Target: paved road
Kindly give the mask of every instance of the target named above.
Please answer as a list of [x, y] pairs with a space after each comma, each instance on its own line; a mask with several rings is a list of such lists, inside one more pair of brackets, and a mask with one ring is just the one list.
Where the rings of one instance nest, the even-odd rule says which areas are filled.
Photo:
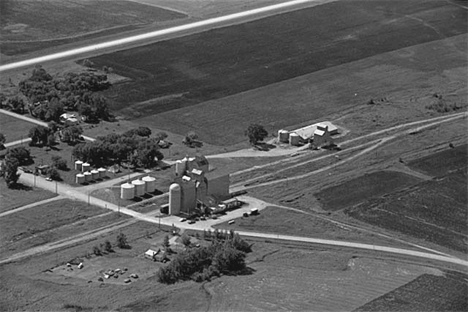
[[324, 3], [338, 0], [295, 0], [278, 4], [227, 15], [178, 26], [124, 38], [91, 45], [66, 51], [7, 64], [0, 66], [0, 72], [37, 64], [49, 61], [62, 59], [75, 56], [106, 49], [140, 42], [144, 42], [154, 38], [163, 37], [172, 34], [182, 33], [191, 30], [202, 29], [209, 27], [223, 26], [227, 23], [241, 20], [270, 12], [278, 11], [308, 3]]

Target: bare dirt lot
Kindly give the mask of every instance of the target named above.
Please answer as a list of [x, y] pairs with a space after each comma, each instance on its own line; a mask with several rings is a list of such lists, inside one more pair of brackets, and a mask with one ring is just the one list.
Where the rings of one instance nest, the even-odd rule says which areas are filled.
[[[46, 47], [67, 43], [81, 39], [106, 35], [130, 30], [142, 25], [187, 17], [182, 13], [129, 1], [29, 1], [8, 0], [2, 2], [2, 20], [0, 24], [0, 34], [2, 38], [0, 45], [3, 54], [10, 55], [39, 50]], [[84, 36], [84, 38], [74, 38], [78, 36]]]

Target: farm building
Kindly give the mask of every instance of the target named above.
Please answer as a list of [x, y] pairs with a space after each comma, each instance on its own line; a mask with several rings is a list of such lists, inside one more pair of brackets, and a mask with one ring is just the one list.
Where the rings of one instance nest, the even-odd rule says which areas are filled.
[[315, 134], [317, 129], [322, 129], [327, 128], [329, 135], [333, 135], [338, 134], [338, 128], [329, 121], [322, 122], [311, 125], [294, 130], [290, 131], [284, 130], [278, 130], [278, 142], [283, 143], [288, 143], [294, 146], [297, 146], [311, 141], [315, 138]]
[[314, 134], [313, 142], [314, 146], [319, 147], [321, 147], [333, 145], [333, 141], [331, 137], [330, 133], [328, 130], [328, 126], [320, 125], [319, 125], [315, 131]]
[[229, 190], [230, 182], [229, 175], [218, 175], [208, 172], [209, 164], [207, 159], [203, 156], [197, 156], [190, 158], [186, 157], [181, 160], [176, 162], [175, 175], [175, 182], [169, 187], [169, 215], [175, 215], [182, 213], [190, 215], [194, 212], [197, 207], [197, 203], [200, 205], [207, 205], [211, 198], [224, 199], [229, 198]]

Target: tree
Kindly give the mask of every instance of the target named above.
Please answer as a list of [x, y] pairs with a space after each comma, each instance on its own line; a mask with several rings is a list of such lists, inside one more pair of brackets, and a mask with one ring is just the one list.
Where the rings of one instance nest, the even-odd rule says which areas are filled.
[[47, 142], [50, 131], [50, 129], [46, 127], [39, 125], [30, 129], [29, 134], [28, 134], [31, 139], [31, 141], [30, 145], [45, 145]]
[[67, 161], [63, 159], [59, 156], [52, 156], [52, 166], [53, 166], [59, 170], [66, 170], [67, 168]]
[[100, 248], [98, 248], [100, 247], [96, 245], [94, 246], [93, 247], [93, 253], [97, 256], [102, 256], [102, 252]]
[[193, 147], [197, 145], [200, 145], [201, 142], [198, 141], [198, 135], [193, 131], [191, 131], [187, 133], [183, 141], [184, 144], [190, 147]]
[[190, 237], [188, 235], [184, 234], [183, 234], [181, 238], [182, 242], [183, 245], [187, 247], [190, 246], [191, 242]]
[[142, 137], [148, 137], [148, 138], [150, 137], [152, 132], [150, 128], [142, 126], [138, 127], [137, 131], [137, 135], [141, 136]]
[[129, 246], [126, 235], [122, 233], [120, 233], [117, 237], [117, 246], [122, 249], [128, 249], [130, 248], [130, 244]]
[[7, 99], [6, 106], [12, 111], [16, 113], [22, 114], [24, 113], [25, 105], [24, 101], [20, 98], [16, 96], [12, 98]]
[[49, 134], [47, 138], [47, 146], [50, 147], [51, 147], [56, 144], [55, 136], [53, 134]]
[[165, 235], [163, 241], [162, 245], [166, 251], [169, 249], [170, 245], [169, 239], [168, 235]]
[[112, 244], [111, 244], [107, 239], [104, 244], [104, 250], [107, 252], [113, 252]]
[[158, 141], [161, 141], [166, 139], [168, 136], [166, 132], [159, 132], [155, 135], [155, 139]]
[[61, 180], [61, 178], [60, 174], [55, 167], [50, 167], [47, 171], [47, 176], [51, 179], [55, 181]]
[[6, 142], [6, 138], [4, 134], [2, 133], [0, 133], [0, 150], [6, 149], [5, 148], [4, 143]]
[[252, 124], [246, 129], [245, 134], [249, 139], [249, 141], [251, 145], [255, 145], [260, 141], [264, 139], [268, 136], [268, 132], [266, 131], [262, 125], [256, 124]]
[[20, 147], [16, 147], [9, 149], [6, 156], [12, 158], [14, 158], [18, 160], [18, 165], [21, 166], [30, 164], [32, 161], [31, 155], [29, 150], [22, 146], [18, 146]]
[[61, 139], [63, 142], [70, 143], [76, 143], [80, 138], [83, 132], [83, 130], [80, 126], [76, 125], [72, 125], [61, 130]]
[[0, 172], [4, 179], [6, 183], [8, 188], [11, 188], [15, 186], [20, 176], [21, 175], [17, 173], [18, 169], [19, 163], [17, 159], [13, 157], [8, 157], [8, 155], [7, 155], [1, 167], [1, 172]]

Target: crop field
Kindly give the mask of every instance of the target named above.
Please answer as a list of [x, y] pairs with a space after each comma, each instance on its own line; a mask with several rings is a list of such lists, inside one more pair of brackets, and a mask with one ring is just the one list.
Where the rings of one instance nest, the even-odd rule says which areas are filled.
[[464, 144], [453, 148], [449, 148], [443, 151], [409, 162], [409, 166], [414, 169], [423, 172], [432, 176], [442, 176], [447, 174], [451, 171], [462, 169], [466, 171], [468, 164], [468, 158], [467, 151], [468, 145]]
[[426, 274], [420, 276], [414, 280], [376, 299], [353, 311], [354, 312], [377, 311], [468, 311], [468, 301], [466, 295], [468, 293], [467, 276], [463, 274], [454, 272], [446, 272], [444, 276], [437, 276]]
[[313, 195], [319, 200], [322, 205], [324, 210], [335, 211], [354, 206], [374, 197], [379, 197], [395, 191], [404, 189], [421, 181], [420, 179], [414, 177], [400, 172], [388, 171], [380, 171], [365, 175], [336, 186], [324, 189]]
[[[134, 119], [191, 106], [206, 101], [226, 97], [342, 64], [417, 44], [466, 33], [466, 12], [443, 1], [421, 1], [406, 2], [382, 1], [341, 1], [279, 15], [248, 23], [219, 29], [92, 58], [97, 67], [112, 66], [119, 75], [130, 77], [133, 81], [117, 85], [106, 93], [115, 101], [114, 108], [118, 113]], [[261, 116], [273, 120], [276, 115], [286, 116], [285, 111], [279, 112], [274, 109], [284, 106], [281, 96], [267, 104], [269, 116]], [[240, 113], [246, 104], [244, 114], [260, 117], [255, 112], [257, 103], [239, 103], [231, 103]], [[193, 121], [180, 130], [186, 132], [192, 125]], [[220, 107], [219, 116], [227, 108]], [[306, 107], [295, 107], [300, 111]], [[317, 92], [312, 86], [311, 92]]]
[[182, 18], [187, 16], [181, 13], [153, 6], [146, 5], [130, 1], [99, 1], [95, 0], [89, 1], [25, 1], [9, 0], [2, 2], [1, 8], [2, 12], [2, 19], [0, 23], [0, 35], [2, 39], [0, 46], [3, 54], [10, 55], [32, 51], [38, 48], [66, 43], [76, 39], [68, 38], [87, 34], [93, 36], [121, 32], [142, 25]]
[[467, 171], [460, 170], [451, 173], [440, 179], [423, 182], [411, 188], [390, 194], [388, 198], [374, 198], [352, 208], [346, 209], [345, 213], [359, 220], [390, 230], [398, 232], [423, 240], [466, 253], [468, 251], [466, 240], [468, 233], [468, 226], [466, 222], [468, 217], [467, 182]]
[[14, 117], [1, 113], [0, 114], [0, 132], [5, 135], [6, 139], [6, 143], [15, 141], [28, 138], [28, 133], [29, 129], [35, 125], [33, 124]]
[[15, 189], [10, 189], [6, 187], [6, 183], [4, 181], [0, 181], [0, 213], [20, 207], [26, 205], [41, 201], [47, 199], [52, 198], [57, 195], [48, 191], [37, 188], [32, 188], [25, 186], [21, 188]]

